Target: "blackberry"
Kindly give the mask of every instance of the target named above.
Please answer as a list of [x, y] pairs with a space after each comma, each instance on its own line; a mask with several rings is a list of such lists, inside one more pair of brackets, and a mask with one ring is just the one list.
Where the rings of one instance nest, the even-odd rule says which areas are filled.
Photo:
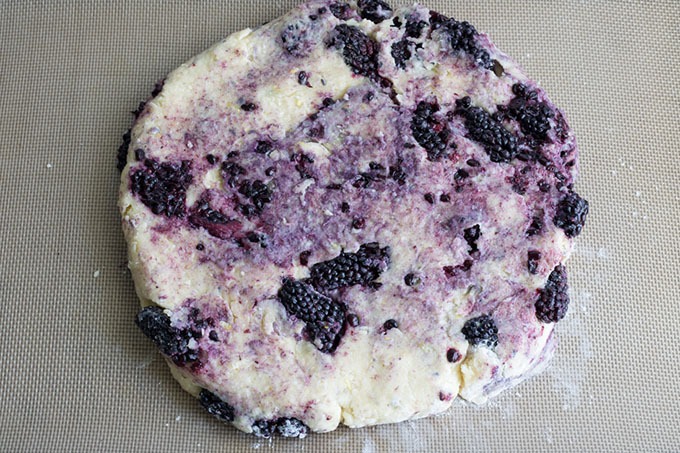
[[375, 23], [379, 23], [392, 16], [392, 8], [385, 2], [381, 0], [358, 0], [357, 5], [360, 11], [360, 18], [367, 19]]
[[454, 54], [462, 53], [470, 56], [476, 65], [488, 70], [492, 69], [494, 65], [490, 57], [489, 53], [478, 45], [477, 40], [478, 33], [474, 27], [469, 23], [465, 21], [461, 22], [440, 15], [437, 19], [431, 21], [435, 29], [441, 29], [449, 39], [450, 46]]
[[449, 136], [449, 132], [445, 124], [435, 117], [435, 113], [439, 111], [439, 106], [437, 102], [430, 103], [422, 100], [417, 106], [413, 114], [411, 125], [411, 130], [414, 138], [418, 143], [422, 147], [427, 151], [428, 160], [432, 161], [436, 161], [445, 156]]
[[309, 81], [309, 73], [308, 73], [304, 71], [300, 71], [297, 75], [297, 80], [300, 85], [306, 86], [311, 88], [311, 85]]
[[209, 333], [208, 337], [211, 341], [215, 342], [219, 342], [219, 337], [216, 331], [215, 330], [211, 330]]
[[280, 418], [276, 420], [257, 420], [251, 427], [254, 435], [258, 437], [269, 438], [275, 433], [277, 433], [283, 437], [290, 437], [305, 438], [309, 431], [309, 428], [302, 422], [298, 419], [294, 418]]
[[226, 180], [229, 187], [236, 187], [240, 181], [240, 177], [246, 175], [247, 171], [241, 166], [234, 162], [228, 161], [224, 161], [221, 166], [221, 170], [223, 174], [223, 178]]
[[342, 202], [341, 205], [341, 212], [346, 213], [347, 213], [350, 211], [350, 207], [348, 203], [346, 202]]
[[452, 266], [445, 266], [442, 268], [446, 276], [450, 278], [456, 277], [465, 272], [469, 271], [474, 263], [471, 259], [465, 259], [462, 265]]
[[347, 320], [348, 324], [352, 327], [356, 327], [359, 326], [360, 322], [360, 321], [359, 317], [355, 314], [352, 313], [347, 316]]
[[474, 168], [478, 167], [481, 165], [479, 161], [473, 158], [466, 160], [467, 165]]
[[546, 140], [548, 131], [551, 129], [550, 119], [555, 117], [553, 110], [544, 103], [537, 100], [537, 93], [529, 90], [524, 84], [514, 84], [512, 89], [516, 96], [508, 105], [506, 109], [509, 117], [519, 122], [521, 129], [523, 133], [532, 137], [541, 143]]
[[343, 251], [337, 258], [314, 264], [310, 270], [310, 283], [316, 288], [322, 291], [327, 291], [359, 284], [365, 285], [377, 279], [380, 275], [390, 264], [390, 247], [382, 247], [376, 242], [361, 245], [357, 253], [347, 253]]
[[309, 250], [308, 250], [301, 252], [299, 255], [299, 260], [301, 265], [306, 266], [308, 265], [309, 258], [311, 255], [311, 251]]
[[328, 6], [332, 14], [337, 18], [341, 20], [347, 20], [351, 18], [353, 14], [353, 10], [351, 8], [349, 4], [342, 2], [338, 2], [332, 4]]
[[530, 274], [536, 274], [537, 272], [539, 261], [541, 259], [541, 255], [540, 251], [534, 250], [529, 250], [527, 256], [527, 268]]
[[427, 193], [423, 195], [425, 200], [426, 201], [430, 204], [434, 204], [434, 197], [432, 193]]
[[235, 411], [233, 407], [227, 403], [223, 401], [217, 396], [208, 390], [202, 389], [199, 395], [200, 404], [212, 415], [224, 422], [232, 422], [235, 417]]
[[540, 322], [551, 323], [559, 321], [566, 315], [569, 303], [567, 274], [565, 266], [560, 264], [554, 268], [549, 277], [545, 287], [540, 291], [539, 296], [535, 304], [536, 316]]
[[462, 169], [458, 169], [454, 175], [454, 180], [458, 182], [459, 182], [469, 177], [469, 172], [464, 169], [460, 168]]
[[255, 104], [251, 102], [247, 102], [243, 104], [239, 107], [244, 111], [249, 112], [256, 110], [257, 110], [258, 106]]
[[563, 229], [565, 233], [568, 237], [575, 237], [580, 234], [585, 223], [589, 210], [589, 205], [587, 201], [579, 196], [576, 192], [571, 191], [564, 196], [560, 201], [557, 207], [553, 222], [557, 227]]
[[189, 341], [193, 338], [197, 339], [201, 337], [201, 333], [187, 329], [178, 329], [172, 326], [170, 318], [166, 315], [160, 307], [154, 306], [150, 306], [141, 310], [136, 316], [135, 323], [146, 336], [151, 339], [161, 352], [168, 357], [178, 366], [183, 366], [189, 362], [195, 362], [198, 358], [198, 350], [188, 348]]
[[134, 152], [136, 162], [137, 161], [141, 161], [145, 160], [146, 156], [146, 154], [144, 150], [142, 149], [136, 149]]
[[189, 222], [192, 226], [204, 228], [209, 234], [220, 239], [228, 239], [232, 237], [236, 231], [240, 229], [242, 223], [228, 218], [218, 211], [213, 210], [206, 201], [201, 201], [195, 209], [193, 209], [188, 218]]
[[420, 38], [422, 34], [422, 30], [427, 26], [426, 22], [421, 20], [417, 21], [409, 19], [406, 24], [405, 31], [405, 35], [412, 38]]
[[440, 195], [440, 201], [443, 202], [447, 203], [451, 201], [451, 198], [449, 194], [445, 193], [444, 193]]
[[500, 122], [495, 120], [484, 110], [478, 107], [471, 106], [471, 102], [469, 97], [465, 97], [456, 101], [457, 106], [456, 113], [465, 117], [465, 125], [468, 130], [468, 136], [483, 145], [485, 151], [489, 154], [491, 161], [498, 163], [503, 162], [509, 162], [518, 154], [517, 141], [515, 136], [506, 129]]
[[332, 37], [330, 41], [330, 46], [341, 49], [345, 63], [352, 68], [354, 73], [375, 79], [377, 79], [378, 59], [380, 47], [379, 44], [363, 33], [359, 28], [340, 23], [335, 29]]
[[469, 320], [463, 325], [462, 332], [468, 342], [472, 345], [482, 345], [492, 348], [496, 346], [498, 342], [498, 330], [492, 317], [488, 315], [483, 315]]
[[255, 181], [246, 180], [239, 186], [239, 192], [251, 200], [256, 211], [256, 213], [260, 213], [266, 204], [272, 201], [272, 194], [271, 189], [260, 180], [253, 180]]
[[316, 291], [312, 286], [305, 282], [286, 278], [278, 292], [277, 297], [291, 315], [306, 323], [305, 333], [309, 341], [313, 343], [321, 352], [332, 353], [337, 347], [344, 333], [345, 328], [346, 308], [344, 304], [334, 301], [328, 297]]
[[295, 57], [302, 57], [306, 54], [309, 43], [308, 30], [305, 24], [297, 23], [294, 23], [287, 25], [280, 35], [280, 42], [285, 52]]
[[527, 237], [531, 237], [541, 233], [543, 229], [544, 225], [543, 218], [543, 211], [540, 211], [532, 216], [532, 221], [528, 228], [526, 232]]
[[160, 163], [151, 159], [145, 159], [143, 167], [135, 169], [130, 175], [132, 193], [138, 195], [141, 201], [156, 215], [164, 215], [168, 217], [182, 217], [185, 213], [186, 192], [193, 179], [190, 170], [190, 161], [183, 161], [179, 164], [166, 162]]
[[464, 237], [469, 247], [468, 253], [472, 254], [473, 253], [478, 251], [477, 241], [481, 235], [481, 232], [479, 224], [473, 226], [464, 230]]
[[407, 61], [411, 58], [412, 54], [410, 48], [411, 43], [406, 39], [402, 39], [402, 40], [394, 43], [391, 48], [391, 54], [394, 60], [396, 66], [401, 69], [405, 69]]
[[131, 130], [129, 129], [122, 135], [123, 142], [119, 147], [117, 153], [117, 167], [119, 171], [122, 171], [127, 163], [127, 157], [128, 151], [131, 141]]
[[355, 229], [359, 230], [364, 228], [366, 224], [365, 218], [361, 217], [357, 218], [352, 221], [352, 228]]

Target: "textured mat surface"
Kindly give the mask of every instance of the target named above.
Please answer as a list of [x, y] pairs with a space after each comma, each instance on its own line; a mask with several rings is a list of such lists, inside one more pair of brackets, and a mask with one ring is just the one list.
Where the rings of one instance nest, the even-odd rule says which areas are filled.
[[569, 315], [558, 327], [559, 348], [550, 370], [481, 408], [457, 404], [449, 414], [414, 422], [312, 436], [303, 440], [258, 441], [214, 420], [173, 381], [162, 358], [132, 323], [138, 304], [126, 265], [125, 248], [115, 205], [119, 178], [114, 155], [135, 107], [167, 72], [229, 33], [270, 20], [291, 8], [296, 1], [127, 1], [111, 2], [4, 2], [0, 7], [0, 188], [2, 247], [0, 251], [0, 406], [0, 451], [284, 451], [416, 452], [421, 451], [680, 451], [680, 363], [677, 359], [680, 287], [680, 177], [677, 170], [680, 142], [677, 137], [680, 96], [680, 4], [676, 2], [533, 1], [477, 2], [428, 0], [426, 4], [489, 33], [500, 48], [520, 62], [567, 113], [581, 147], [581, 177], [576, 189], [591, 202], [591, 216], [569, 265], [572, 303]]

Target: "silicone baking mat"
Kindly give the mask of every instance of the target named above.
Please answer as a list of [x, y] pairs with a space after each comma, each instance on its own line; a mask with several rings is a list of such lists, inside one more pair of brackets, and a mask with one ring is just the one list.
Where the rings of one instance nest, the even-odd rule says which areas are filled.
[[138, 305], [126, 264], [126, 254], [116, 204], [119, 175], [115, 168], [115, 152], [132, 118], [130, 113], [168, 71], [231, 32], [271, 20], [291, 8], [297, 1], [248, 0], [244, 1], [2, 1], [0, 7], [0, 193], [2, 243], [0, 247], [0, 451], [80, 451], [281, 451], [408, 452], [613, 451], [680, 452], [680, 362], [678, 358], [680, 311], [680, 145], [678, 119], [680, 100], [680, 2], [576, 1], [426, 1], [428, 5], [489, 33], [498, 46], [518, 60], [566, 112], [581, 144], [582, 174], [576, 189], [591, 202], [591, 214], [569, 265], [572, 303], [569, 314], [558, 326], [559, 350], [549, 370], [480, 408], [457, 403], [448, 414], [413, 422], [310, 436], [303, 440], [259, 441], [215, 420], [175, 383], [160, 356], [132, 323]]

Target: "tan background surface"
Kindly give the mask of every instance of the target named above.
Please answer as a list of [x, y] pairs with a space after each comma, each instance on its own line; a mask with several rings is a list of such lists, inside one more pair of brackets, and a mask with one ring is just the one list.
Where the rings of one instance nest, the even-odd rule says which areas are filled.
[[432, 6], [487, 31], [501, 48], [515, 57], [567, 113], [580, 141], [583, 173], [577, 188], [591, 203], [591, 217], [569, 267], [573, 301], [569, 315], [559, 326], [560, 348], [550, 370], [480, 409], [459, 404], [447, 415], [410, 423], [312, 436], [302, 441], [276, 439], [271, 443], [242, 434], [210, 417], [172, 380], [163, 360], [132, 322], [138, 306], [126, 266], [125, 247], [115, 206], [119, 175], [115, 168], [115, 153], [136, 105], [169, 70], [231, 32], [272, 19], [289, 9], [297, 1], [101, 1], [85, 2], [3, 1], [0, 5], [0, 233], [0, 451], [291, 451], [404, 452], [429, 451], [611, 451], [680, 452], [680, 365], [678, 359], [680, 311], [680, 141], [678, 123], [680, 100], [680, 2], [551, 1], [478, 2], [426, 0]]

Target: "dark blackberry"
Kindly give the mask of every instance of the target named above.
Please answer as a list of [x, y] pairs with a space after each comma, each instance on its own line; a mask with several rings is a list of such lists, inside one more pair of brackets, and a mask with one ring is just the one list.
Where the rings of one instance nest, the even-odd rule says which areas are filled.
[[255, 104], [251, 102], [247, 102], [243, 104], [239, 107], [244, 111], [249, 112], [256, 110], [257, 110], [258, 106]]
[[149, 306], [139, 311], [134, 322], [146, 336], [151, 339], [161, 352], [165, 355], [171, 357], [176, 357], [184, 354], [188, 351], [187, 340], [181, 331], [171, 325], [170, 317], [166, 315], [161, 307], [155, 306]]
[[563, 229], [565, 233], [568, 237], [575, 237], [580, 234], [585, 223], [589, 210], [589, 205], [587, 201], [579, 196], [577, 193], [572, 191], [566, 194], [560, 201], [557, 207], [553, 222], [557, 227]]
[[208, 390], [202, 389], [199, 395], [199, 399], [202, 406], [212, 415], [224, 422], [232, 422], [235, 417], [235, 411], [233, 407], [220, 399], [220, 398]]
[[448, 362], [453, 363], [457, 362], [462, 357], [460, 353], [457, 349], [453, 348], [449, 348], [451, 349], [448, 349], [446, 354], [447, 360]]
[[464, 238], [469, 246], [470, 247], [468, 251], [471, 254], [478, 251], [477, 240], [480, 238], [481, 234], [480, 226], [477, 224], [473, 226], [464, 230]]
[[131, 141], [131, 130], [129, 129], [122, 135], [123, 142], [119, 147], [117, 153], [117, 167], [119, 171], [122, 171], [127, 163], [127, 157], [128, 151]]
[[348, 203], [346, 202], [342, 202], [341, 207], [341, 212], [346, 213], [347, 213], [350, 211], [350, 207]]
[[445, 193], [444, 193], [440, 195], [440, 201], [443, 202], [447, 203], [451, 201], [451, 198], [449, 194]]
[[410, 19], [406, 22], [405, 32], [405, 36], [413, 38], [420, 38], [422, 34], [422, 30], [427, 26], [426, 22], [421, 20], [417, 21]]
[[379, 23], [392, 16], [392, 8], [385, 2], [381, 0], [358, 0], [357, 5], [359, 9], [361, 18], [370, 20], [375, 23]]
[[424, 101], [421, 101], [417, 106], [413, 114], [411, 125], [411, 130], [414, 138], [427, 152], [428, 160], [435, 162], [446, 155], [447, 142], [449, 137], [449, 131], [446, 125], [435, 117], [435, 113], [439, 111], [439, 106], [436, 101], [432, 103]]
[[279, 418], [276, 423], [276, 429], [277, 433], [283, 437], [303, 438], [309, 433], [309, 429], [303, 422], [298, 419], [294, 418]]
[[254, 435], [258, 437], [269, 438], [275, 433], [277, 433], [283, 437], [289, 437], [304, 438], [309, 432], [309, 428], [302, 422], [298, 419], [294, 418], [280, 418], [276, 420], [257, 420], [251, 427]]
[[366, 35], [357, 27], [340, 24], [335, 29], [329, 45], [342, 51], [343, 57], [346, 64], [351, 67], [354, 73], [375, 79], [377, 79], [378, 59], [380, 47], [379, 44]]
[[352, 221], [352, 228], [355, 229], [359, 230], [364, 228], [366, 224], [365, 218], [361, 217], [357, 218]]
[[540, 191], [544, 193], [548, 193], [550, 190], [550, 184], [544, 180], [542, 180], [538, 182], [538, 187]]
[[349, 4], [342, 2], [338, 2], [332, 4], [328, 6], [332, 14], [337, 18], [341, 20], [347, 20], [353, 17], [353, 11]]
[[269, 177], [273, 176], [276, 172], [276, 168], [274, 167], [267, 167], [269, 168], [265, 169], [265, 175]]
[[507, 115], [512, 119], [517, 120], [523, 133], [532, 137], [541, 143], [546, 140], [548, 131], [551, 129], [550, 119], [554, 118], [555, 114], [551, 108], [544, 103], [537, 100], [538, 96], [536, 92], [529, 90], [524, 84], [516, 83], [512, 88], [513, 92], [517, 96], [506, 106]]
[[450, 278], [456, 277], [464, 273], [469, 271], [474, 263], [471, 259], [466, 259], [461, 265], [453, 266], [445, 266], [442, 268], [446, 276]]
[[216, 331], [215, 330], [211, 330], [209, 333], [208, 337], [211, 341], [215, 342], [219, 342], [219, 337]]
[[134, 152], [136, 162], [137, 161], [141, 161], [145, 160], [146, 156], [146, 154], [144, 150], [142, 149], [136, 149]]
[[204, 251], [205, 249], [205, 248], [204, 244], [200, 243], [199, 242], [196, 246], [196, 250], [200, 251]]
[[426, 201], [430, 204], [434, 204], [434, 195], [431, 193], [427, 193], [423, 195], [425, 200]]
[[194, 226], [204, 228], [211, 235], [220, 239], [228, 239], [233, 237], [234, 233], [241, 228], [241, 223], [235, 220], [229, 219], [221, 213], [212, 209], [207, 202], [201, 200], [189, 215], [188, 219], [190, 224]]
[[336, 102], [333, 98], [329, 97], [327, 97], [323, 99], [322, 102], [323, 107], [329, 107], [335, 104]]
[[161, 79], [160, 81], [156, 82], [152, 91], [151, 94], [152, 97], [155, 97], [159, 95], [164, 87], [165, 79]]
[[320, 293], [307, 283], [286, 278], [278, 292], [278, 299], [284, 306], [288, 313], [306, 323], [305, 333], [309, 341], [313, 343], [321, 352], [332, 353], [337, 347], [344, 333], [345, 328], [346, 308], [344, 304], [336, 302]]
[[239, 187], [239, 192], [251, 200], [255, 208], [257, 213], [260, 213], [266, 204], [272, 201], [272, 193], [268, 186], [259, 180], [249, 181], [251, 180], [245, 180]]
[[437, 29], [441, 29], [447, 36], [452, 50], [454, 54], [463, 53], [470, 56], [477, 66], [487, 69], [492, 69], [494, 65], [488, 52], [481, 47], [477, 42], [477, 38], [478, 34], [474, 26], [465, 21], [461, 22], [443, 16], [439, 16], [440, 20], [436, 21], [431, 21]]
[[417, 275], [413, 273], [409, 273], [404, 277], [404, 281], [407, 286], [412, 287], [419, 285], [421, 282], [421, 278]]
[[390, 264], [390, 247], [382, 247], [376, 242], [361, 245], [357, 253], [347, 253], [343, 251], [337, 258], [314, 264], [310, 270], [310, 283], [316, 288], [322, 291], [327, 291], [359, 284], [365, 285], [377, 279], [380, 275]]
[[403, 24], [400, 18], [398, 17], [394, 17], [392, 21], [392, 25], [389, 27], [400, 29]]
[[394, 60], [396, 66], [401, 69], [405, 69], [406, 64], [412, 55], [410, 48], [411, 44], [407, 39], [401, 39], [403, 40], [394, 43], [391, 48], [391, 54]]
[[496, 346], [498, 342], [498, 330], [492, 317], [488, 315], [483, 315], [469, 320], [463, 325], [462, 332], [468, 342], [472, 345], [482, 345], [492, 348]]
[[540, 251], [534, 250], [529, 250], [527, 256], [528, 257], [527, 262], [527, 268], [530, 274], [537, 274], [538, 265], [541, 258], [541, 254]]
[[160, 307], [154, 306], [150, 306], [141, 310], [137, 315], [135, 320], [136, 324], [145, 335], [152, 340], [163, 354], [167, 356], [178, 366], [183, 366], [190, 362], [195, 362], [199, 357], [199, 351], [188, 347], [189, 341], [193, 338], [200, 339], [202, 335], [200, 331], [188, 329], [178, 329], [172, 326], [170, 318], [166, 315]]
[[146, 159], [143, 166], [136, 169], [130, 174], [131, 192], [138, 195], [141, 201], [156, 215], [164, 215], [168, 217], [182, 217], [185, 213], [186, 192], [193, 179], [190, 170], [191, 165], [189, 161], [183, 161], [179, 164], [166, 162], [160, 163], [152, 159]]
[[456, 101], [457, 106], [456, 113], [465, 117], [465, 125], [468, 130], [468, 137], [482, 144], [486, 152], [489, 154], [491, 161], [498, 163], [503, 162], [509, 162], [518, 154], [517, 141], [515, 136], [511, 133], [499, 122], [495, 120], [484, 110], [478, 107], [471, 106], [471, 102], [469, 97], [465, 97]]
[[569, 303], [567, 274], [565, 266], [561, 265], [556, 266], [549, 276], [546, 286], [539, 292], [539, 296], [535, 304], [536, 316], [540, 322], [551, 323], [560, 321], [566, 314]]
[[207, 154], [206, 157], [207, 162], [211, 165], [213, 165], [217, 163], [217, 158], [212, 154]]

